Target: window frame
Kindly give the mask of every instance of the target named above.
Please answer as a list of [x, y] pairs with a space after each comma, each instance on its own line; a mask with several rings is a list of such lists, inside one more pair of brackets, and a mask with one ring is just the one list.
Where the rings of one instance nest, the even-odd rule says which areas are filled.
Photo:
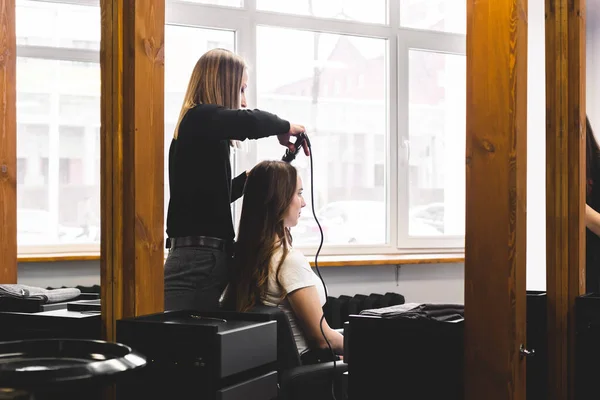
[[[17, 44], [16, 49], [16, 54], [18, 58], [22, 57], [32, 59], [56, 61], [67, 61], [99, 64], [100, 60], [100, 50], [83, 49], [63, 47]], [[17, 250], [18, 256], [23, 256], [45, 254], [81, 254], [95, 252], [99, 253], [100, 247], [98, 243], [45, 244], [33, 245], [20, 245], [17, 242]], [[99, 0], [34, 0], [38, 2], [59, 3], [80, 6], [99, 6]], [[48, 120], [50, 127], [49, 141], [58, 134], [58, 130], [61, 122], [54, 120], [58, 110], [53, 110]], [[55, 172], [59, 170], [60, 160], [60, 147], [49, 143], [49, 159], [55, 159], [54, 166]], [[60, 176], [55, 181], [56, 187], [50, 187], [53, 182], [48, 182], [50, 192], [58, 193], [60, 185]], [[18, 120], [16, 125], [32, 123], [30, 121], [22, 121]], [[100, 126], [100, 119], [94, 124], [95, 128]]]
[[[165, 24], [199, 28], [234, 31], [236, 51], [246, 59], [250, 66], [257, 65], [256, 33], [258, 26], [265, 26], [314, 31], [335, 34], [370, 37], [385, 39], [387, 44], [386, 78], [388, 83], [386, 92], [387, 116], [386, 155], [384, 176], [388, 243], [383, 245], [357, 245], [345, 246], [325, 245], [321, 251], [321, 255], [341, 255], [464, 252], [464, 236], [446, 236], [421, 238], [408, 236], [408, 206], [407, 197], [399, 194], [408, 192], [408, 168], [402, 168], [405, 150], [402, 146], [403, 138], [408, 138], [408, 119], [409, 93], [408, 56], [410, 49], [462, 55], [466, 54], [466, 35], [454, 33], [407, 28], [400, 25], [400, 0], [387, 0], [387, 22], [383, 24], [352, 21], [256, 10], [256, 0], [243, 0], [243, 7], [235, 7], [196, 3], [174, 0], [166, 0]], [[17, 56], [22, 57], [85, 62], [99, 62], [100, 54], [97, 50], [56, 47], [17, 45]], [[18, 246], [18, 255], [49, 254], [67, 254], [99, 252], [99, 244], [66, 244], [47, 246]], [[35, 0], [42, 2], [57, 2], [76, 5], [99, 6], [99, 0]], [[251, 107], [257, 104], [257, 90], [250, 90], [247, 98]], [[257, 86], [256, 71], [251, 67], [249, 73], [249, 85], [253, 88]], [[316, 251], [316, 247], [301, 247], [307, 256], [312, 256]]]
[[441, 235], [437, 237], [425, 237], [409, 236], [408, 231], [409, 207], [408, 200], [409, 186], [408, 155], [406, 147], [402, 147], [402, 143], [410, 138], [409, 125], [409, 52], [413, 50], [454, 55], [466, 55], [466, 44], [465, 35], [436, 31], [419, 31], [408, 28], [401, 28], [398, 37], [398, 92], [405, 95], [399, 95], [398, 113], [397, 117], [398, 127], [397, 135], [399, 142], [397, 157], [398, 163], [402, 159], [406, 164], [406, 174], [398, 173], [398, 194], [403, 192], [404, 196], [398, 196], [398, 248], [423, 249], [436, 249], [464, 251], [464, 235], [460, 236]]

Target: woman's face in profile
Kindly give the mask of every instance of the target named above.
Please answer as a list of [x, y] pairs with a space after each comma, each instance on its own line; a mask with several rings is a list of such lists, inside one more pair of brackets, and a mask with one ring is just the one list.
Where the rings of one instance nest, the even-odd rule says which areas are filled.
[[296, 191], [288, 208], [286, 215], [284, 219], [284, 226], [288, 228], [293, 227], [297, 225], [301, 214], [301, 210], [306, 204], [303, 197], [303, 189], [302, 180], [298, 174], [297, 181]]
[[248, 74], [246, 70], [245, 69], [242, 77], [242, 81], [240, 91], [240, 103], [239, 108], [245, 108], [247, 107], [246, 94], [248, 79]]

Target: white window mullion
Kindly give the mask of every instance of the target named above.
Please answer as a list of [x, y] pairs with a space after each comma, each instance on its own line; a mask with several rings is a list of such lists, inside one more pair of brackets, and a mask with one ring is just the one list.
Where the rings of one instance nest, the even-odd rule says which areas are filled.
[[100, 54], [98, 50], [79, 49], [59, 47], [36, 46], [24, 45], [17, 45], [16, 53], [18, 57], [35, 58], [54, 60], [61, 60], [79, 62], [99, 63]]
[[248, 18], [248, 12], [242, 8], [228, 8], [192, 3], [181, 3], [167, 2], [165, 9], [165, 18], [166, 24], [200, 27], [206, 28], [232, 30], [239, 30]]
[[394, 135], [397, 140], [394, 150], [396, 150], [397, 174], [397, 220], [398, 224], [397, 235], [398, 240], [397, 244], [399, 248], [405, 247], [408, 237], [409, 220], [408, 216], [409, 204], [409, 164], [410, 154], [409, 131], [409, 75], [408, 46], [402, 35], [397, 35], [397, 86], [398, 92], [396, 112], [397, 112], [397, 130]]
[[466, 36], [464, 35], [446, 33], [430, 31], [421, 31], [409, 29], [399, 29], [399, 35], [406, 44], [407, 48], [443, 53], [466, 54]]
[[39, 2], [55, 3], [68, 4], [84, 6], [98, 6], [98, 8], [100, 4], [100, 0], [35, 0]]
[[326, 33], [362, 36], [378, 38], [388, 38], [390, 31], [390, 27], [382, 24], [357, 23], [357, 22], [334, 19], [329, 19], [317, 18], [309, 16], [283, 14], [279, 13], [262, 11], [256, 11], [256, 24], [261, 25], [274, 26], [293, 29], [316, 31]]
[[400, 141], [398, 136], [399, 120], [399, 71], [398, 67], [399, 57], [399, 44], [398, 37], [395, 32], [400, 23], [399, 18], [399, 1], [395, 0], [388, 0], [388, 20], [390, 24], [390, 32], [392, 33], [388, 41], [388, 69], [387, 73], [388, 91], [388, 126], [387, 145], [386, 149], [387, 159], [385, 164], [386, 172], [386, 195], [388, 207], [388, 225], [387, 227], [389, 236], [388, 241], [393, 247], [397, 247], [399, 227], [402, 221], [400, 217], [402, 213], [399, 212], [399, 188], [399, 177], [402, 173], [399, 168], [401, 164], [399, 160], [399, 145]]

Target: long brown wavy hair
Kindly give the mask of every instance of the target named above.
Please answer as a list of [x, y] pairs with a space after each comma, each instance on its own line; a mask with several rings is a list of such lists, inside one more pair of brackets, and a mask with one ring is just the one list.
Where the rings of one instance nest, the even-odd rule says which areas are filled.
[[235, 251], [235, 256], [227, 290], [225, 294], [223, 304], [225, 308], [243, 312], [247, 311], [261, 302], [265, 297], [268, 285], [272, 257], [279, 247], [283, 247], [283, 254], [279, 263], [274, 270], [279, 270], [289, 251], [289, 246], [292, 240], [289, 231], [284, 225], [284, 218], [296, 192], [298, 171], [291, 164], [280, 161], [263, 161], [255, 166], [250, 172], [245, 185], [243, 202]]
[[180, 123], [188, 110], [200, 104], [213, 104], [232, 109], [239, 109], [240, 97], [240, 90], [244, 72], [247, 66], [242, 57], [228, 50], [220, 48], [215, 48], [203, 54], [197, 62], [192, 72], [174, 133], [174, 138], [177, 139]]

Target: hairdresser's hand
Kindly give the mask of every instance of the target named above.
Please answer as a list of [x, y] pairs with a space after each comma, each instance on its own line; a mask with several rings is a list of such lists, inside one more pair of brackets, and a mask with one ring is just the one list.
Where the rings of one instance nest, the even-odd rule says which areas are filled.
[[[291, 136], [296, 136], [300, 134], [305, 132], [305, 127], [301, 125], [290, 124], [290, 129], [288, 133], [284, 134], [278, 135], [278, 139], [281, 145], [288, 148], [291, 151], [295, 151], [295, 145], [290, 140]], [[305, 141], [303, 145], [302, 145], [305, 155], [308, 156], [310, 155], [310, 151], [307, 143]]]

